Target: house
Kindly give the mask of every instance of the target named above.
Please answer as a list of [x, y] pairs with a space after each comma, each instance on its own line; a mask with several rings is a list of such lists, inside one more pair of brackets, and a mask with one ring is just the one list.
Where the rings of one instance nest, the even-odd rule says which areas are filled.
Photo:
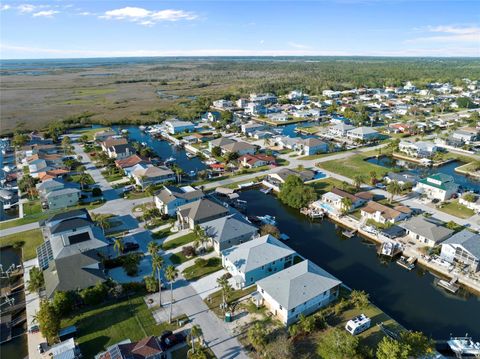
[[53, 359], [78, 359], [82, 358], [81, 352], [78, 346], [74, 343], [74, 337], [69, 339], [53, 345], [50, 347], [49, 352], [52, 358]]
[[198, 200], [178, 207], [177, 212], [177, 217], [180, 230], [189, 228], [193, 230], [195, 226], [219, 218], [223, 217], [229, 214], [229, 209], [209, 199], [202, 198]]
[[265, 235], [227, 249], [222, 251], [222, 265], [232, 276], [235, 280], [239, 288], [247, 287], [255, 283], [260, 280], [291, 266], [293, 263], [293, 259], [296, 252], [286, 245], [271, 235]]
[[345, 138], [348, 132], [354, 129], [355, 129], [355, 127], [346, 123], [342, 121], [342, 122], [330, 127], [327, 132], [332, 136], [338, 138]]
[[277, 122], [285, 122], [289, 120], [289, 116], [287, 113], [281, 112], [279, 113], [272, 113], [266, 116], [272, 121]]
[[304, 94], [302, 91], [298, 90], [293, 90], [295, 91], [291, 91], [287, 96], [287, 98], [291, 101], [304, 100], [302, 99], [306, 98], [308, 99], [308, 95]]
[[407, 173], [409, 172], [398, 172], [400, 173], [392, 172], [388, 172], [384, 179], [387, 183], [389, 183], [393, 181], [397, 182], [399, 185], [404, 186], [411, 184], [412, 186], [416, 184], [420, 178], [418, 175]]
[[304, 182], [314, 179], [315, 173], [309, 170], [297, 171], [287, 168], [281, 168], [278, 172], [267, 175], [262, 182], [265, 186], [269, 187], [278, 192], [280, 191], [280, 186], [285, 182], [288, 177], [292, 175], [297, 176]]
[[285, 149], [298, 150], [301, 146], [301, 144], [303, 140], [302, 138], [298, 137], [279, 136], [274, 139], [274, 145], [277, 146], [282, 147], [280, 148]]
[[97, 142], [102, 142], [106, 140], [107, 138], [112, 137], [117, 135], [117, 133], [115, 131], [111, 130], [103, 130], [101, 131], [95, 132], [94, 136], [94, 140]]
[[195, 130], [195, 126], [192, 122], [186, 121], [182, 121], [177, 119], [173, 119], [164, 122], [166, 128], [168, 132], [169, 133], [173, 135], [175, 134], [187, 132], [194, 132]]
[[121, 145], [125, 145], [129, 143], [128, 142], [126, 138], [122, 137], [109, 137], [100, 143], [101, 147], [104, 152], [108, 152], [108, 149], [113, 146]]
[[416, 186], [412, 190], [425, 196], [430, 199], [437, 199], [443, 201], [450, 199], [458, 190], [458, 185], [454, 182], [454, 178], [449, 175], [441, 173], [437, 173], [426, 178], [419, 180]]
[[371, 219], [376, 222], [384, 224], [389, 223], [396, 223], [405, 219], [410, 216], [411, 212], [407, 207], [400, 206], [393, 208], [386, 206], [374, 201], [369, 201], [365, 207], [361, 208], [361, 214], [362, 218]]
[[239, 213], [236, 213], [206, 222], [200, 225], [205, 231], [205, 233], [212, 242], [215, 251], [218, 255], [223, 251], [229, 248], [251, 240], [258, 232], [258, 228], [249, 222]]
[[135, 154], [121, 159], [119, 159], [115, 160], [115, 166], [125, 172], [128, 172], [128, 170], [139, 164], [147, 164], [147, 161], [146, 161], [137, 155]]
[[315, 312], [330, 303], [338, 297], [341, 281], [309, 260], [305, 260], [258, 281], [257, 282], [257, 289], [262, 298], [262, 302], [273, 314], [277, 318], [285, 325], [289, 325], [294, 323], [299, 319], [300, 315], [308, 315]]
[[174, 216], [179, 206], [192, 202], [196, 201], [204, 197], [204, 193], [200, 190], [197, 190], [189, 186], [180, 187], [172, 186], [164, 186], [161, 190], [155, 193], [155, 197], [154, 201], [156, 206], [159, 210], [161, 214], [165, 215]]
[[135, 154], [135, 150], [128, 144], [118, 144], [120, 145], [115, 145], [111, 146], [107, 149], [107, 153], [109, 158], [119, 159], [123, 159], [131, 156]]
[[116, 344], [109, 346], [106, 351], [98, 353], [95, 357], [95, 359], [161, 359], [165, 357], [165, 354], [162, 349], [158, 338], [154, 336], [149, 336], [137, 342], [131, 342], [130, 338]]
[[233, 107], [235, 107], [234, 106], [233, 102], [228, 100], [222, 99], [214, 101], [213, 102], [213, 106], [217, 108], [226, 109]]
[[62, 169], [56, 169], [52, 170], [48, 170], [44, 172], [38, 172], [38, 177], [37, 177], [41, 182], [47, 181], [50, 179], [57, 179], [65, 177], [69, 172], [68, 170]]
[[176, 181], [176, 176], [174, 172], [167, 167], [163, 166], [147, 166], [149, 167], [136, 169], [132, 174], [136, 184], [144, 188], [150, 185], [156, 185], [160, 183], [168, 182], [172, 182]]
[[477, 213], [480, 213], [480, 195], [478, 195], [472, 192], [467, 192], [462, 195], [459, 199], [459, 204], [463, 205], [466, 207], [471, 209]]
[[9, 190], [8, 189], [0, 188], [0, 201], [2, 204], [2, 209], [9, 209], [13, 207], [14, 206], [18, 205], [18, 192]]
[[329, 148], [327, 143], [317, 138], [309, 138], [302, 140], [300, 143], [299, 150], [301, 154], [308, 155], [314, 155], [318, 153], [324, 153], [328, 152], [328, 148]]
[[228, 144], [234, 143], [235, 141], [229, 138], [221, 137], [220, 138], [213, 140], [209, 142], [209, 151], [212, 152], [213, 148], [218, 147], [222, 148], [221, 147]]
[[434, 143], [421, 141], [414, 142], [406, 141], [401, 141], [399, 144], [399, 151], [404, 153], [411, 157], [424, 158], [431, 158], [439, 149]]
[[242, 141], [238, 141], [220, 146], [222, 150], [222, 153], [235, 153], [239, 155], [240, 156], [248, 154], [252, 155], [255, 154], [256, 150], [257, 150], [257, 146]]
[[411, 239], [416, 240], [427, 245], [427, 246], [432, 247], [436, 245], [450, 237], [454, 232], [451, 230], [443, 226], [443, 222], [440, 221], [433, 218], [428, 218], [421, 216], [416, 216], [399, 225], [406, 230], [407, 234]]
[[469, 144], [478, 140], [479, 138], [479, 132], [477, 129], [473, 128], [464, 128], [462, 129], [456, 130], [452, 135], [451, 137], [455, 140], [461, 141], [462, 143]]
[[331, 214], [338, 214], [343, 212], [344, 208], [343, 201], [344, 198], [348, 198], [351, 202], [351, 207], [345, 209], [348, 212], [352, 210], [361, 206], [367, 202], [366, 200], [336, 188], [333, 188], [332, 191], [326, 193], [322, 195], [321, 199], [313, 204], [315, 206], [319, 209], [323, 209], [327, 210]]
[[466, 229], [465, 229], [450, 237], [442, 243], [440, 257], [445, 260], [453, 264], [458, 263], [468, 266], [470, 271], [475, 273], [480, 271], [480, 235], [472, 232]]
[[74, 188], [65, 188], [57, 190], [48, 192], [42, 198], [42, 206], [51, 210], [55, 209], [59, 209], [66, 208], [72, 206], [77, 205], [80, 199], [81, 193], [80, 189]]
[[262, 94], [251, 93], [249, 98], [251, 102], [264, 105], [267, 104], [273, 104], [277, 102], [277, 97], [273, 94], [268, 93]]
[[217, 111], [209, 111], [202, 115], [201, 120], [207, 122], [216, 122], [220, 120], [221, 118], [221, 113]]
[[263, 130], [267, 127], [263, 124], [258, 123], [254, 122], [250, 122], [241, 125], [241, 132], [245, 134], [245, 135], [249, 135], [256, 131]]
[[239, 163], [244, 167], [249, 168], [255, 168], [273, 164], [275, 164], [275, 157], [262, 154], [258, 154], [254, 155], [247, 154], [242, 156], [238, 158]]
[[395, 132], [398, 132], [408, 134], [412, 134], [416, 131], [414, 131], [414, 126], [410, 124], [406, 123], [396, 123], [394, 124], [390, 124], [389, 127], [391, 129]]
[[359, 127], [354, 129], [347, 132], [347, 137], [351, 139], [351, 140], [368, 141], [372, 141], [378, 139], [381, 135], [375, 130], [371, 127]]

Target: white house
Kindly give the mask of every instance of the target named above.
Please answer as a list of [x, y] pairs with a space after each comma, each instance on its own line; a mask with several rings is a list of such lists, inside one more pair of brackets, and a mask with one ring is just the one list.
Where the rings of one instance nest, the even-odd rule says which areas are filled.
[[222, 99], [214, 101], [213, 102], [213, 106], [215, 107], [224, 109], [233, 107], [233, 102], [228, 100]]
[[329, 128], [328, 133], [333, 136], [339, 138], [346, 137], [347, 133], [355, 128], [354, 126], [341, 122]]
[[396, 223], [405, 219], [410, 216], [411, 212], [407, 207], [402, 206], [398, 206], [394, 208], [391, 208], [374, 201], [369, 201], [365, 207], [361, 208], [361, 214], [362, 218], [371, 219], [379, 223], [385, 224], [388, 223]]
[[442, 225], [443, 223], [433, 218], [426, 218], [422, 216], [416, 216], [404, 222], [399, 226], [405, 229], [408, 236], [412, 239], [420, 242], [425, 244], [430, 247], [434, 246], [450, 237], [454, 232], [447, 228]]
[[472, 272], [478, 272], [480, 269], [480, 235], [469, 231], [466, 229], [457, 233], [442, 243], [440, 257], [445, 260], [453, 264], [456, 262], [467, 265]]
[[257, 289], [262, 298], [262, 302], [273, 314], [278, 319], [285, 325], [289, 325], [294, 323], [299, 319], [300, 315], [308, 315], [322, 308], [330, 303], [338, 297], [341, 281], [312, 262], [307, 259], [301, 262], [269, 276], [257, 282]]
[[149, 167], [137, 169], [131, 174], [137, 184], [143, 188], [148, 186], [171, 181], [172, 182], [176, 181], [176, 177], [174, 172], [168, 168], [163, 166], [159, 167], [153, 166], [149, 166]]
[[198, 200], [204, 197], [204, 193], [200, 190], [196, 190], [196, 189], [190, 186], [179, 187], [173, 186], [164, 186], [161, 190], [155, 193], [155, 205], [159, 210], [161, 214], [172, 216], [176, 215], [177, 208], [182, 205]]
[[469, 144], [473, 142], [477, 141], [479, 135], [478, 134], [478, 130], [477, 130], [473, 128], [464, 128], [462, 129], [457, 130], [452, 134], [452, 138], [456, 140], [462, 141], [464, 143]]
[[270, 235], [265, 235], [227, 249], [222, 252], [222, 263], [224, 267], [233, 277], [240, 288], [249, 286], [264, 278], [282, 270], [293, 264], [293, 258], [296, 252], [274, 237]]
[[[461, 204], [471, 209], [477, 213], [480, 213], [480, 195], [478, 195], [472, 192], [470, 192], [463, 195], [459, 199], [459, 204]], [[470, 198], [468, 198], [467, 194], [472, 197], [471, 201]]]
[[370, 127], [358, 127], [358, 128], [348, 131], [347, 136], [349, 138], [353, 140], [370, 141], [377, 139], [381, 136], [380, 135], [377, 131]]
[[167, 131], [171, 134], [176, 134], [186, 132], [194, 132], [195, 130], [195, 126], [192, 122], [186, 121], [182, 121], [177, 119], [173, 119], [171, 120], [165, 121], [165, 125], [167, 129]]
[[441, 201], [447, 200], [451, 198], [453, 194], [457, 193], [458, 189], [458, 185], [454, 181], [452, 176], [441, 173], [437, 173], [426, 178], [419, 180], [416, 186], [412, 190], [415, 192], [425, 195], [430, 199], [437, 199]]
[[317, 138], [308, 138], [303, 140], [299, 143], [300, 147], [299, 150], [302, 154], [307, 155], [314, 155], [318, 153], [324, 153], [328, 152], [328, 144], [325, 142]]
[[421, 141], [414, 142], [406, 141], [401, 141], [399, 144], [399, 151], [404, 153], [411, 157], [428, 158], [432, 157], [438, 150], [438, 147], [434, 143]]

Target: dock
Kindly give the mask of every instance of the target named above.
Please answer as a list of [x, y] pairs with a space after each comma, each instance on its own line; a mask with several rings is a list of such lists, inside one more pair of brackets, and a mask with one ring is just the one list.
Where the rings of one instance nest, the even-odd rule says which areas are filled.
[[439, 280], [437, 283], [437, 285], [445, 289], [450, 292], [455, 294], [459, 289], [461, 287], [457, 284], [458, 280], [458, 277], [455, 277], [450, 280], [451, 281], [443, 280]]
[[344, 230], [343, 232], [342, 230], [342, 235], [343, 235], [348, 238], [350, 238], [354, 236], [357, 232], [356, 230], [352, 230], [348, 231], [349, 230]]
[[414, 269], [415, 267], [415, 263], [417, 259], [416, 257], [411, 257], [401, 256], [401, 258], [396, 261], [397, 264], [406, 269], [409, 270], [409, 271]]

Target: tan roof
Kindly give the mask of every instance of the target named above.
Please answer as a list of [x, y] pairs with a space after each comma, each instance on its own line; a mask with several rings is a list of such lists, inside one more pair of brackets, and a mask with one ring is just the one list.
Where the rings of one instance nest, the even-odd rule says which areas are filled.
[[362, 211], [373, 214], [373, 213], [380, 212], [384, 218], [389, 219], [393, 219], [397, 217], [401, 214], [401, 212], [392, 208], [386, 206], [374, 201], [369, 201], [366, 206], [361, 209]]
[[337, 188], [334, 188], [330, 191], [333, 193], [341, 197], [346, 197], [350, 199], [354, 202], [360, 199], [356, 196], [352, 194]]
[[108, 138], [101, 144], [107, 148], [109, 148], [113, 146], [127, 144], [128, 142], [126, 138]]

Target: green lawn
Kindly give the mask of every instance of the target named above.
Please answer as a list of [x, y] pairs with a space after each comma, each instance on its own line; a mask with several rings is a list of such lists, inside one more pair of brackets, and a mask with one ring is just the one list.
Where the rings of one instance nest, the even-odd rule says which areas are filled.
[[201, 267], [195, 264], [191, 266], [186, 268], [183, 272], [183, 274], [186, 280], [193, 281], [197, 280], [202, 277], [206, 275], [210, 274], [222, 269], [222, 266], [220, 258], [213, 257], [215, 258], [209, 258], [205, 266]]
[[189, 233], [185, 235], [174, 239], [169, 241], [162, 244], [162, 249], [166, 251], [186, 244], [192, 242], [196, 239], [196, 235], [193, 233]]
[[[312, 160], [327, 157], [339, 154], [340, 152], [331, 152], [327, 153], [323, 153], [312, 155], [304, 156], [297, 158], [300, 160]], [[346, 152], [345, 150], [344, 152]]]
[[169, 258], [172, 263], [176, 265], [179, 264], [183, 263], [194, 258], [194, 257], [187, 258], [181, 251], [176, 253], [171, 254]]
[[110, 302], [80, 310], [74, 317], [62, 320], [62, 327], [73, 325], [77, 326], [78, 334], [77, 341], [84, 357], [91, 358], [100, 351], [108, 346], [128, 338], [134, 341], [141, 339], [149, 335], [159, 335], [165, 330], [172, 330], [177, 328], [175, 319], [172, 324], [164, 323], [158, 325], [156, 324], [151, 311], [146, 305], [143, 299], [143, 295], [136, 295], [136, 296], [117, 302]]
[[0, 247], [8, 246], [12, 245], [16, 247], [22, 247], [23, 259], [24, 261], [29, 260], [36, 257], [36, 248], [44, 242], [42, 233], [40, 229], [32, 230], [16, 233], [6, 236], [0, 237]]
[[109, 175], [107, 171], [103, 171], [105, 172], [102, 172], [103, 177], [109, 182], [112, 182], [117, 181], [123, 178], [124, 176], [124, 174], [122, 173], [118, 173], [110, 174]]
[[39, 200], [33, 200], [35, 201], [30, 201], [28, 202], [23, 204], [23, 208], [24, 216], [28, 216], [37, 214], [42, 212], [42, 209], [41, 204]]
[[76, 130], [72, 132], [78, 134], [82, 135], [86, 135], [88, 136], [88, 140], [93, 140], [94, 138], [95, 133], [97, 132], [109, 130], [111, 129], [108, 127], [102, 127], [98, 128], [90, 129]]
[[[222, 291], [220, 290], [209, 295], [205, 300], [205, 302], [209, 308], [211, 310], [221, 318], [223, 318], [223, 311], [219, 308], [223, 301]], [[252, 293], [256, 290], [256, 286], [253, 285], [247, 288], [239, 290], [235, 290], [230, 294], [229, 302], [234, 302]]]
[[370, 172], [375, 171], [377, 178], [385, 176], [389, 171], [394, 170], [391, 168], [383, 167], [378, 165], [372, 164], [364, 160], [368, 157], [373, 155], [371, 154], [363, 154], [361, 155], [354, 155], [347, 158], [334, 160], [318, 163], [317, 166], [338, 174], [342, 175], [349, 178], [353, 178], [357, 175], [361, 175], [365, 177], [365, 181], [369, 176]]
[[344, 189], [344, 185], [345, 186], [345, 190], [349, 192], [355, 192], [355, 190], [354, 186], [348, 184], [344, 184], [342, 181], [332, 178], [325, 178], [308, 184], [313, 187], [319, 196], [320, 196], [325, 193], [331, 191], [334, 187], [342, 189]]
[[458, 200], [454, 200], [450, 202], [439, 206], [438, 207], [439, 210], [449, 214], [460, 218], [465, 219], [469, 218], [475, 214], [474, 211], [461, 204], [458, 203]]

